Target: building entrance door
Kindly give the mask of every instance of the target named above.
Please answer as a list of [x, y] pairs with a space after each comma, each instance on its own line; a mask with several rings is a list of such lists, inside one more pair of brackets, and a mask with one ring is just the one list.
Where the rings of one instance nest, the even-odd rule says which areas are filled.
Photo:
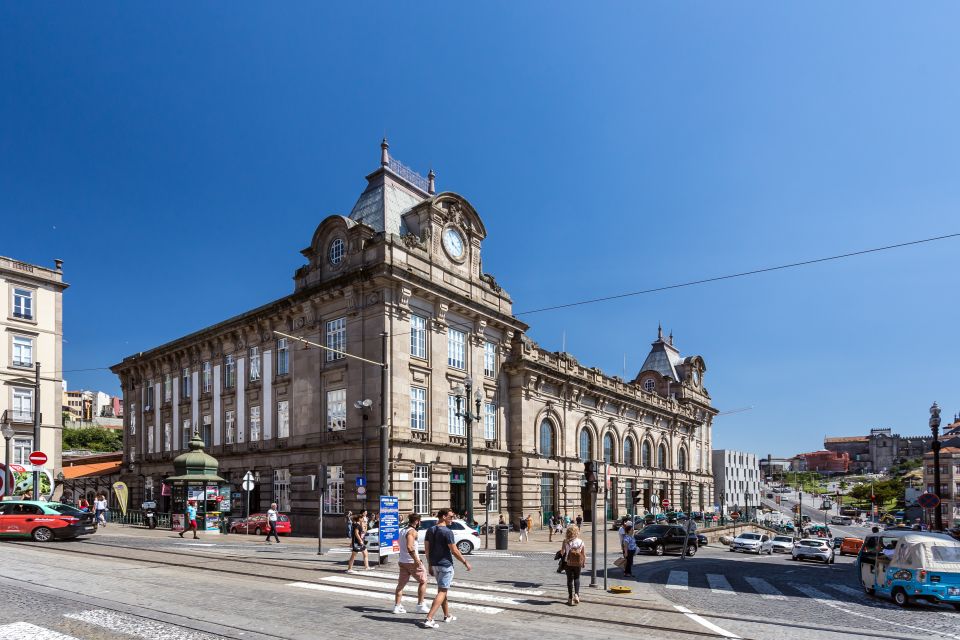
[[467, 511], [466, 473], [465, 469], [459, 468], [451, 470], [450, 479], [450, 508], [453, 509], [458, 518]]
[[557, 512], [555, 486], [556, 478], [554, 474], [544, 473], [541, 477], [541, 516], [543, 524], [547, 524], [551, 516]]

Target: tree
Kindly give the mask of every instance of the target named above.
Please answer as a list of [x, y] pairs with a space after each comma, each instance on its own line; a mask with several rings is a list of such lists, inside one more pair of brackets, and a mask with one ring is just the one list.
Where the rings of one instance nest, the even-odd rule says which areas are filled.
[[122, 451], [123, 445], [122, 432], [98, 427], [90, 427], [86, 428], [64, 428], [62, 434], [62, 444], [64, 450], [84, 450], [98, 452], [113, 452]]

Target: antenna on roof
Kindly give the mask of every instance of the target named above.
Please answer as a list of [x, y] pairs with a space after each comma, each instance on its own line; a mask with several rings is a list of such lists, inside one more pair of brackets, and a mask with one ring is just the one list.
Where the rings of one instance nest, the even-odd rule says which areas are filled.
[[562, 352], [566, 352], [566, 334], [565, 329], [562, 333]]

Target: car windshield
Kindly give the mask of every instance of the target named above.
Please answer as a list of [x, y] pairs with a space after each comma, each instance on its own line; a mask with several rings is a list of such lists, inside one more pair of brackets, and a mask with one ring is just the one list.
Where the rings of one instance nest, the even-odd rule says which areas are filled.
[[69, 505], [64, 504], [60, 503], [49, 503], [45, 506], [61, 514], [69, 515], [73, 515], [84, 514], [84, 512]]
[[284, 515], [280, 515], [279, 517], [278, 515], [278, 520], [282, 522], [288, 522], [289, 520], [288, 516]]
[[644, 528], [639, 534], [640, 536], [645, 537], [651, 537], [662, 536], [670, 529], [666, 526], [660, 525], [652, 525]]
[[759, 540], [761, 536], [759, 534], [749, 533], [744, 533], [746, 534], [741, 534], [740, 538], [746, 540]]
[[776, 536], [773, 541], [781, 542], [785, 542], [789, 543], [792, 542], [792, 538], [784, 536]]
[[825, 546], [825, 543], [820, 541], [804, 540], [799, 543], [801, 546], [812, 547], [821, 547]]

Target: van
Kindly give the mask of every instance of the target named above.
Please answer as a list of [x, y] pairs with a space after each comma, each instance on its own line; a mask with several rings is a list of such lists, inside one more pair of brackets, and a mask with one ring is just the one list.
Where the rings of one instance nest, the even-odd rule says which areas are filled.
[[831, 516], [830, 523], [834, 525], [849, 526], [853, 524], [852, 518], [845, 516]]

